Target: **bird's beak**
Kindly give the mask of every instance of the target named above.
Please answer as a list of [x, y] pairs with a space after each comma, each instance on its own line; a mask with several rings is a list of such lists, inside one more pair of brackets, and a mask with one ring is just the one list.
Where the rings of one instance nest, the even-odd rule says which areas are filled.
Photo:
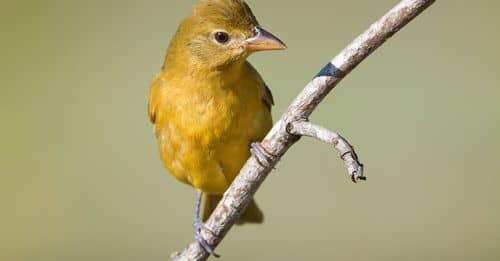
[[255, 29], [256, 33], [254, 37], [248, 38], [245, 42], [245, 44], [247, 51], [252, 52], [268, 50], [283, 50], [288, 47], [278, 38], [269, 32], [265, 30], [258, 26]]

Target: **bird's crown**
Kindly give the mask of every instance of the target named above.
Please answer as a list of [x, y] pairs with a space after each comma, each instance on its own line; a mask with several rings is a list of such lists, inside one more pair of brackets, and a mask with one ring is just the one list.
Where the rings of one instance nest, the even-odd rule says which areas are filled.
[[199, 24], [207, 23], [211, 23], [228, 27], [241, 28], [250, 28], [258, 25], [258, 21], [253, 14], [249, 6], [243, 0], [200, 0], [193, 8], [191, 14], [191, 18], [195, 18]]

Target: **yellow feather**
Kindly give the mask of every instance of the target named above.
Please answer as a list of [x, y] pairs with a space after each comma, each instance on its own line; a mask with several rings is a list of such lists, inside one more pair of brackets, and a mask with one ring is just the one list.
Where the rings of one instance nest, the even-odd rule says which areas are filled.
[[[201, 0], [193, 9], [179, 27], [169, 46], [163, 67], [151, 84], [149, 102], [149, 116], [155, 127], [161, 159], [168, 171], [180, 181], [191, 185], [209, 195], [222, 195], [239, 172], [240, 168], [250, 156], [249, 149], [251, 142], [260, 141], [272, 126], [270, 107], [272, 103], [272, 97], [261, 77], [246, 59], [251, 52], [247, 45], [254, 44], [263, 50], [284, 46], [280, 41], [267, 35], [261, 37], [257, 21], [246, 4], [238, 0]], [[256, 214], [248, 213], [242, 217], [254, 217], [253, 221], [261, 222], [262, 215], [256, 205], [250, 209]], [[218, 30], [226, 33], [230, 40], [222, 42], [213, 37]]]

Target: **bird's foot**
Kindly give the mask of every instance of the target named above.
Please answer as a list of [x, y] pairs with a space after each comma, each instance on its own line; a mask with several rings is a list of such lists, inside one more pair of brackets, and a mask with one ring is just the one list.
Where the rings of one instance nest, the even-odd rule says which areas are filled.
[[201, 235], [201, 230], [204, 226], [202, 222], [200, 222], [194, 225], [196, 226], [194, 227], [195, 231], [194, 237], [195, 239], [202, 248], [209, 254], [217, 258], [218, 258], [221, 256], [216, 253], [215, 253], [213, 248]]
[[277, 160], [277, 156], [274, 155], [270, 153], [258, 142], [252, 142], [251, 145], [250, 151], [260, 165], [266, 168], [270, 168], [274, 166], [274, 165]]

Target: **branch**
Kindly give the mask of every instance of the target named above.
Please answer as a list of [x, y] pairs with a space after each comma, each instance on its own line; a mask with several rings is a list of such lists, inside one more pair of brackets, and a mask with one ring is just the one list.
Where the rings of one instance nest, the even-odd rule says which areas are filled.
[[[298, 141], [299, 135], [313, 136], [321, 140], [334, 144], [334, 137], [339, 143], [335, 147], [342, 155], [354, 180], [363, 179], [362, 166], [357, 160], [357, 156], [349, 145], [340, 136], [320, 127], [304, 122], [326, 96], [342, 79], [375, 50], [414, 18], [436, 1], [434, 0], [403, 0], [359, 36], [319, 72], [316, 76], [304, 89], [292, 103], [282, 117], [278, 120], [262, 142], [263, 149], [274, 156], [268, 163], [261, 165], [255, 157], [250, 157], [241, 170], [239, 174], [225, 193], [222, 199], [201, 230], [201, 235], [207, 243], [214, 247], [218, 245], [246, 207], [259, 187], [274, 167], [278, 161], [294, 143]], [[196, 241], [192, 241], [183, 251], [172, 254], [172, 260], [206, 260], [209, 256]]]
[[307, 136], [315, 138], [334, 147], [335, 150], [339, 153], [341, 158], [344, 162], [353, 182], [357, 183], [356, 182], [360, 180], [366, 180], [363, 171], [363, 165], [359, 161], [356, 153], [351, 145], [342, 137], [338, 134], [327, 129], [321, 126], [316, 125], [307, 121], [298, 121], [292, 122], [288, 125], [287, 131], [292, 134], [302, 136]]

